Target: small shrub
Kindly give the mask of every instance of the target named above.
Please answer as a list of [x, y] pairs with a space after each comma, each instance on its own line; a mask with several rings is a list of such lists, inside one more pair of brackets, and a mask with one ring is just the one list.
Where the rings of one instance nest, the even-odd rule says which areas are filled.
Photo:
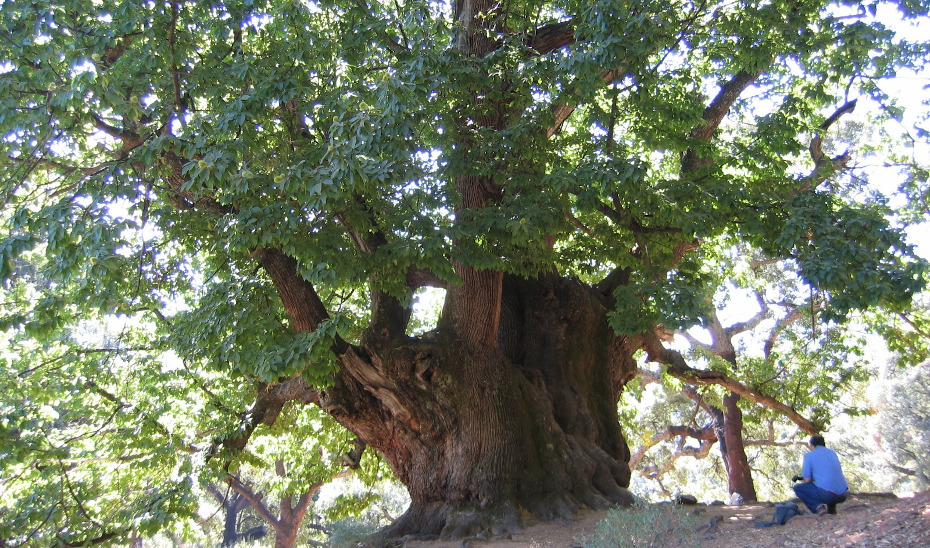
[[699, 540], [695, 532], [698, 522], [682, 508], [671, 504], [649, 504], [638, 498], [631, 508], [614, 508], [609, 510], [606, 517], [599, 522], [592, 537], [586, 537], [575, 541], [587, 548], [640, 548], [673, 546], [685, 544], [699, 545]]
[[346, 548], [355, 547], [365, 544], [376, 531], [380, 528], [379, 524], [372, 521], [348, 518], [331, 523], [329, 527], [331, 533], [326, 545], [335, 548]]

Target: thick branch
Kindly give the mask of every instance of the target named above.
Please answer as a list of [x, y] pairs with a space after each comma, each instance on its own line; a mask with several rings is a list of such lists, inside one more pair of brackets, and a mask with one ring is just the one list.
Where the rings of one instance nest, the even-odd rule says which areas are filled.
[[270, 524], [277, 530], [281, 523], [277, 517], [272, 514], [262, 500], [262, 495], [254, 493], [250, 488], [238, 479], [233, 476], [229, 476], [226, 480], [234, 491], [247, 500], [252, 507], [264, 520]]
[[[713, 416], [720, 412], [719, 410], [707, 403], [701, 394], [692, 386], [687, 384], [682, 386], [680, 392], [693, 401], [702, 409], [709, 414]], [[655, 383], [664, 385], [661, 374], [652, 372], [646, 369], [638, 368], [637, 375], [647, 383]]]
[[734, 379], [719, 371], [694, 369], [688, 365], [680, 353], [665, 348], [658, 337], [653, 333], [643, 336], [642, 347], [648, 354], [649, 360], [667, 365], [667, 373], [686, 382], [697, 385], [717, 385], [725, 388], [737, 394], [746, 399], [782, 413], [803, 430], [809, 434], [814, 434], [820, 431], [819, 427], [782, 402], [761, 393], [757, 390]]
[[662, 442], [677, 437], [690, 437], [699, 440], [712, 443], [717, 441], [717, 436], [712, 426], [698, 428], [681, 425], [673, 425], [667, 427], [664, 431], [655, 433], [650, 440], [632, 454], [629, 463], [630, 470], [634, 470], [639, 465], [648, 450]]
[[763, 321], [769, 317], [769, 309], [767, 304], [759, 292], [755, 291], [753, 293], [759, 305], [760, 309], [753, 317], [746, 321], [733, 324], [725, 329], [726, 334], [730, 337], [753, 330]]
[[822, 131], [826, 131], [843, 115], [853, 112], [857, 104], [857, 100], [851, 100], [840, 107], [826, 120], [822, 123], [819, 129]]
[[[554, 106], [552, 113], [553, 117], [552, 121], [552, 125], [545, 129], [545, 137], [550, 138], [558, 132], [562, 125], [574, 111], [577, 105], [570, 103], [561, 103]], [[606, 83], [610, 83], [622, 77], [623, 72], [619, 70], [603, 70], [600, 76], [602, 81]]]
[[105, 122], [96, 115], [92, 115], [97, 129], [123, 143], [122, 149], [123, 153], [128, 153], [128, 151], [141, 145], [145, 141], [139, 135], [133, 132], [119, 129]]
[[[362, 337], [362, 344], [378, 349], [383, 349], [404, 336], [411, 315], [412, 309], [401, 300], [380, 290], [377, 278], [373, 277], [370, 279], [371, 305], [371, 320]], [[375, 213], [361, 195], [354, 195], [354, 202], [363, 213], [368, 225], [360, 232], [348, 223], [344, 215], [336, 215], [337, 220], [346, 230], [361, 254], [370, 256], [388, 243], [387, 237], [378, 225]]]
[[[691, 138], [702, 143], [708, 143], [736, 100], [761, 74], [761, 70], [750, 73], [742, 71], [736, 74], [727, 82], [721, 85], [721, 88], [717, 95], [705, 109], [702, 117], [703, 123], [691, 131]], [[710, 165], [711, 159], [702, 157], [694, 148], [690, 148], [682, 155], [681, 170], [682, 174], [693, 172], [700, 168]]]
[[714, 346], [711, 344], [707, 344], [700, 341], [691, 335], [689, 331], [682, 330], [677, 332], [676, 334], [684, 338], [688, 343], [691, 348], [710, 353], [714, 353]]
[[106, 46], [103, 54], [100, 59], [101, 65], [105, 68], [111, 67], [128, 49], [134, 40], [136, 35], [134, 34], [128, 34], [121, 39], [113, 46]]
[[572, 21], [565, 21], [546, 25], [536, 30], [536, 32], [529, 36], [526, 41], [526, 45], [542, 55], [569, 45], [575, 43], [574, 24]]
[[732, 77], [729, 81], [722, 85], [717, 95], [705, 109], [703, 116], [704, 123], [692, 132], [692, 137], [705, 142], [709, 141], [716, 130], [729, 111], [732, 106], [742, 93], [761, 75], [762, 71], [758, 70], [753, 72], [740, 71]]
[[203, 488], [211, 495], [228, 511], [235, 512], [239, 512], [249, 505], [249, 501], [237, 493], [236, 492], [234, 497], [230, 497], [228, 489], [225, 493], [220, 491], [213, 483], [209, 483]]
[[[106, 169], [108, 164], [102, 164], [91, 167], [79, 167], [52, 160], [39, 157], [29, 158], [11, 157], [7, 157], [8, 162], [21, 163], [47, 171], [54, 171], [64, 175], [70, 175], [73, 173], [78, 172], [86, 176], [94, 175]], [[62, 193], [61, 188], [55, 194]]]
[[299, 375], [283, 382], [265, 386], [260, 390], [256, 399], [239, 428], [238, 434], [223, 441], [223, 445], [234, 450], [242, 450], [247, 443], [252, 433], [260, 424], [273, 425], [284, 406], [288, 401], [298, 400], [305, 404], [310, 403], [319, 404], [319, 391], [309, 386], [301, 375]]
[[167, 152], [162, 157], [162, 161], [170, 172], [163, 178], [167, 185], [172, 189], [179, 200], [173, 201], [174, 205], [180, 209], [191, 207], [196, 207], [218, 215], [223, 215], [236, 212], [236, 207], [220, 204], [216, 199], [205, 196], [199, 196], [183, 189], [187, 180], [183, 173], [184, 160], [173, 152]]
[[675, 462], [680, 458], [688, 456], [698, 459], [702, 459], [707, 457], [717, 438], [712, 441], [706, 440], [701, 440], [697, 448], [681, 444], [665, 463], [660, 466], [656, 465], [647, 468], [642, 471], [642, 476], [653, 479], [658, 479], [674, 468]]
[[447, 289], [449, 284], [446, 282], [429, 269], [411, 267], [408, 271], [406, 277], [406, 283], [413, 291], [421, 287], [433, 287]]
[[930, 339], [930, 334], [923, 330], [919, 325], [909, 318], [907, 314], [902, 312], [897, 314], [898, 318], [899, 317], [911, 327], [917, 334], [926, 339]]
[[[289, 318], [291, 327], [296, 333], [312, 332], [324, 321], [330, 318], [324, 305], [312, 284], [303, 278], [298, 271], [298, 263], [295, 259], [274, 248], [263, 248], [253, 251], [252, 256], [256, 258], [271, 278]], [[345, 352], [347, 345], [340, 340], [338, 347], [333, 349], [338, 353]]]
[[631, 272], [630, 267], [618, 267], [613, 270], [599, 282], [593, 288], [605, 298], [612, 298], [613, 293], [617, 288], [629, 283]]
[[800, 308], [796, 308], [786, 316], [778, 320], [764, 343], [763, 352], [764, 355], [767, 359], [771, 354], [776, 340], [779, 334], [790, 325], [800, 320], [804, 317], [804, 312]]
[[833, 158], [827, 157], [822, 149], [823, 141], [822, 134], [828, 130], [840, 117], [854, 111], [857, 100], [852, 100], [841, 106], [825, 121], [820, 126], [820, 130], [812, 139], [809, 149], [810, 154], [815, 166], [811, 174], [803, 179], [802, 189], [813, 188], [837, 172], [845, 169], [851, 157], [848, 151]]
[[[313, 497], [326, 482], [321, 481], [313, 484], [299, 497], [294, 507], [292, 515], [295, 522], [299, 524], [303, 519], [310, 506]], [[353, 473], [351, 470], [343, 470], [338, 473], [330, 477], [328, 481], [347, 477]]]

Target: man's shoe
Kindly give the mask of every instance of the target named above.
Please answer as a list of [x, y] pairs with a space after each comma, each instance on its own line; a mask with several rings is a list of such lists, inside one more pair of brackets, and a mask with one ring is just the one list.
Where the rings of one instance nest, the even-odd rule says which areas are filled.
[[822, 504], [817, 507], [816, 512], [817, 516], [822, 516], [826, 514], [828, 512], [828, 508], [826, 504]]

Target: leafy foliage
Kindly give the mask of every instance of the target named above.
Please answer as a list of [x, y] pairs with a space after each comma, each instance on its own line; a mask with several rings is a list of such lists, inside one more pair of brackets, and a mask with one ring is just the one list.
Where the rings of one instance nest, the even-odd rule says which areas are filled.
[[[765, 256], [738, 246], [722, 250], [715, 258], [718, 291], [713, 300], [714, 310], [706, 317], [705, 328], [679, 332], [677, 338], [691, 346], [685, 354], [696, 371], [710, 370], [747, 388], [739, 400], [739, 431], [727, 434], [739, 437], [748, 455], [748, 465], [762, 480], [754, 482], [754, 489], [778, 498], [784, 497], [784, 478], [792, 476], [795, 458], [787, 458], [804, 429], [826, 430], [840, 417], [855, 417], [869, 412], [850, 392], [872, 379], [873, 366], [867, 353], [869, 343], [854, 323], [824, 322], [818, 313], [823, 298], [797, 276], [790, 261], [764, 261]], [[673, 485], [700, 485], [706, 496], [714, 492], [721, 500], [730, 494], [717, 488], [725, 468], [710, 450], [727, 426], [725, 398], [732, 389], [723, 383], [700, 386], [649, 371], [641, 374], [650, 396], [634, 401], [626, 394], [621, 401], [626, 426], [631, 429], [638, 425], [646, 427], [640, 436], [630, 438], [637, 451], [637, 468], [647, 485], [657, 480], [666, 494]], [[674, 470], [681, 457], [705, 458], [714, 455], [713, 464], [684, 464], [682, 472]], [[704, 473], [693, 473], [697, 465]], [[732, 360], [723, 357], [733, 351]]]
[[[846, 184], [842, 169], [806, 154], [836, 105], [856, 97], [872, 106], [874, 125], [902, 118], [903, 108], [880, 85], [898, 71], [921, 68], [929, 55], [926, 43], [896, 37], [883, 10], [896, 5], [906, 19], [927, 16], [925, 3], [788, 1], [757, 2], [519, 1], [501, 5], [484, 32], [494, 47], [480, 56], [464, 56], [459, 2], [393, 1], [132, 2], [69, 0], [44, 3], [10, 0], [0, 16], [0, 312], [3, 463], [0, 534], [19, 543], [112, 542], [194, 514], [190, 484], [223, 475], [214, 457], [228, 458], [232, 469], [265, 466], [282, 457], [301, 471], [285, 479], [266, 478], [268, 492], [284, 493], [324, 478], [348, 436], [327, 417], [290, 410], [241, 454], [221, 453], [216, 443], [238, 435], [256, 390], [299, 376], [313, 389], [331, 388], [341, 363], [336, 341], [358, 345], [373, 322], [376, 294], [408, 305], [422, 285], [458, 288], [463, 267], [527, 276], [555, 272], [594, 284], [621, 271], [623, 280], [609, 290], [610, 325], [625, 335], [697, 325], [708, 312], [719, 280], [716, 261], [734, 239], [797, 267], [797, 277], [820, 296], [823, 318], [841, 320], [855, 310], [877, 306], [900, 314], [926, 282], [927, 263], [908, 245], [887, 201], [836, 191]], [[822, 331], [802, 354], [780, 351], [772, 361], [750, 363], [745, 380], [793, 396], [792, 405], [814, 406], [856, 375], [848, 340]], [[305, 329], [284, 305], [270, 274], [256, 263], [264, 250], [275, 250], [296, 263], [301, 279], [312, 286], [326, 317]], [[911, 198], [926, 196], [926, 171], [912, 154], [902, 184]], [[457, 180], [481, 179], [493, 198], [474, 208]], [[534, 40], [552, 29], [563, 29], [562, 44], [547, 48]], [[747, 77], [747, 93], [726, 87]]]
[[109, 348], [89, 349], [71, 339], [41, 346], [27, 337], [6, 338], [0, 380], [2, 397], [3, 471], [2, 522], [0, 534], [13, 543], [65, 544], [129, 534], [132, 530], [149, 536], [170, 522], [195, 515], [196, 503], [191, 491], [194, 456], [188, 449], [197, 435], [184, 410], [202, 407], [192, 396], [184, 370], [163, 368], [146, 350], [133, 348], [134, 329], [128, 328], [119, 333], [121, 341]]

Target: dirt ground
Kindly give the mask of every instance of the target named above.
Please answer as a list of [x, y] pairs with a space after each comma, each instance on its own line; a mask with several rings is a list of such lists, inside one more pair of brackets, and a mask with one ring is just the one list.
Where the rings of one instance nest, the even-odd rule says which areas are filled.
[[[716, 548], [779, 547], [889, 547], [893, 548], [930, 547], [930, 490], [906, 499], [873, 494], [855, 494], [838, 507], [838, 514], [819, 516], [806, 513], [791, 519], [786, 525], [755, 529], [755, 523], [771, 521], [774, 513], [774, 504], [760, 503], [737, 506], [684, 506], [685, 510], [693, 513], [699, 524], [695, 531], [669, 542], [669, 546], [694, 546], [697, 539], [700, 546]], [[593, 533], [598, 522], [604, 518], [606, 512], [587, 512], [580, 515], [571, 523], [531, 523], [523, 532], [515, 534], [509, 539], [484, 541], [470, 540], [455, 542], [409, 542], [407, 546], [421, 548], [453, 548], [476, 547], [503, 548], [540, 548], [544, 547], [577, 548], [581, 546], [579, 540]]]

